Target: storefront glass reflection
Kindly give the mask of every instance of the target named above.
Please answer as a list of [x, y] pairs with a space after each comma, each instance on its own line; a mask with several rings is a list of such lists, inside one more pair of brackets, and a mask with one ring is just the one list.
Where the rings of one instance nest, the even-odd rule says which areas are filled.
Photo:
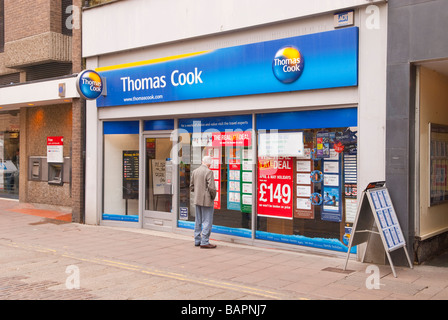
[[123, 122], [104, 122], [104, 157], [103, 168], [104, 172], [103, 191], [103, 207], [102, 216], [103, 220], [110, 220], [129, 221], [134, 222], [138, 221], [139, 207], [139, 121]]
[[[215, 210], [213, 232], [244, 237], [340, 251], [346, 251], [357, 208], [357, 108], [256, 115], [256, 132], [252, 128], [252, 116], [217, 117], [179, 120], [180, 141], [179, 148], [179, 203], [178, 226], [184, 228], [193, 228], [195, 210], [189, 188], [190, 173], [201, 164], [201, 159], [205, 154], [213, 158], [211, 169], [214, 174], [217, 193], [215, 200]], [[256, 145], [257, 152], [254, 157], [253, 149]]]
[[20, 165], [19, 156], [20, 152], [19, 147], [20, 135], [19, 131], [20, 125], [20, 114], [18, 110], [5, 113], [0, 113], [0, 159], [1, 163], [0, 174], [0, 197], [14, 198], [18, 200], [19, 190], [19, 177]]
[[172, 180], [173, 165], [170, 159], [170, 155], [172, 147], [172, 141], [168, 138], [145, 138], [146, 152], [146, 156], [145, 171], [147, 174], [145, 181], [145, 210], [171, 213], [172, 207], [172, 195], [173, 191], [172, 186]]
[[[281, 154], [275, 157], [261, 154], [262, 148], [259, 149], [257, 180], [258, 191], [257, 216], [257, 227], [256, 238], [309, 246], [340, 251], [344, 251], [355, 218], [357, 207], [357, 127], [342, 127], [340, 128], [327, 128], [281, 131], [267, 134], [272, 135], [270, 143], [279, 145], [278, 150]], [[285, 149], [280, 148], [282, 144], [288, 145], [297, 140], [293, 134], [301, 132], [300, 140], [293, 144], [303, 149], [300, 155], [292, 155], [292, 145]]]
[[179, 127], [182, 142], [179, 149], [179, 220], [178, 224], [182, 227], [191, 227], [195, 219], [195, 207], [191, 199], [193, 198], [189, 188], [191, 172], [201, 165], [201, 160], [206, 154], [212, 158], [212, 164], [210, 168], [213, 172], [217, 194], [214, 200], [214, 232], [236, 235], [243, 237], [251, 237], [252, 205], [252, 175], [254, 166], [252, 160], [252, 133], [251, 128], [252, 116], [239, 116], [237, 117], [223, 117], [180, 120]]

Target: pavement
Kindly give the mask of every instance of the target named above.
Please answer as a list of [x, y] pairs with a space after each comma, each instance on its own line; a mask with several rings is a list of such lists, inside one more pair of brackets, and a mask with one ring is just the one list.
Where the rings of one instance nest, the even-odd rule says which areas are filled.
[[[209, 312], [213, 309], [195, 309], [199, 300], [203, 304], [207, 301], [240, 303], [257, 301], [252, 309], [239, 309], [235, 311], [254, 312], [270, 301], [341, 300], [448, 300], [448, 268], [426, 265], [417, 265], [413, 268], [396, 266], [397, 278], [393, 276], [390, 266], [361, 263], [351, 254], [347, 270], [343, 270], [345, 257], [314, 253], [249, 246], [214, 240], [217, 249], [203, 249], [194, 246], [193, 237], [184, 235], [140, 229], [129, 229], [71, 223], [67, 212], [44, 209], [10, 200], [0, 200], [0, 300], [135, 300], [178, 301], [173, 306], [172, 312], [183, 315]], [[227, 312], [224, 307], [214, 312]]]

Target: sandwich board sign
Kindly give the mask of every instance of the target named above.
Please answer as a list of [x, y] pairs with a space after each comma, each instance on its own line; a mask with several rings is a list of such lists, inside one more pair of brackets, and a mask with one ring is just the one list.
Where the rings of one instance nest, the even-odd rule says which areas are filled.
[[[350, 238], [346, 262], [344, 270], [346, 269], [350, 253], [351, 247], [369, 241], [371, 234], [379, 234], [382, 240], [387, 257], [391, 266], [394, 277], [397, 277], [390, 253], [395, 250], [403, 248], [411, 269], [413, 268], [409, 255], [406, 248], [406, 243], [392, 202], [388, 191], [384, 181], [369, 183], [368, 187], [363, 191]], [[363, 255], [362, 261], [365, 260]]]

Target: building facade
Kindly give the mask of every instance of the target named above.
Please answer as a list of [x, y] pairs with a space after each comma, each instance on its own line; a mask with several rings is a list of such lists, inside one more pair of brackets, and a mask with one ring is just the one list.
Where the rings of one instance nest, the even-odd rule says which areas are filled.
[[393, 197], [402, 200], [397, 201], [397, 211], [403, 227], [409, 234], [409, 248], [414, 254], [416, 261], [420, 263], [448, 248], [447, 182], [446, 161], [446, 150], [448, 115], [446, 108], [448, 76], [448, 44], [446, 32], [447, 20], [443, 18], [448, 9], [448, 3], [444, 1], [407, 1], [389, 0], [387, 100], [386, 129], [388, 133], [386, 139], [386, 178]]
[[[75, 85], [76, 73], [82, 70], [80, 16], [82, 0], [66, 1], [35, 1], [27, 0], [15, 1], [1, 0], [0, 5], [0, 135], [1, 146], [0, 155], [3, 169], [0, 174], [0, 197], [16, 198], [22, 203], [30, 203], [42, 206], [63, 208], [72, 213], [73, 221], [82, 222], [84, 209], [84, 104], [79, 97]], [[51, 157], [51, 152], [55, 152], [55, 157]]]
[[346, 252], [348, 240], [357, 210], [358, 193], [370, 182], [385, 180], [387, 12], [386, 1], [322, 1], [317, 5], [308, 1], [288, 1], [280, 5], [269, 1], [259, 1], [255, 7], [247, 1], [223, 1], [218, 4], [207, 1], [116, 1], [83, 10], [83, 56], [86, 60], [86, 68], [101, 75], [106, 89], [99, 99], [86, 101], [86, 224], [122, 226], [186, 234], [192, 234], [195, 212], [188, 186], [191, 172], [198, 166], [203, 155], [212, 155], [216, 188], [213, 238], [227, 241], [298, 249], [329, 250], [336, 253]]

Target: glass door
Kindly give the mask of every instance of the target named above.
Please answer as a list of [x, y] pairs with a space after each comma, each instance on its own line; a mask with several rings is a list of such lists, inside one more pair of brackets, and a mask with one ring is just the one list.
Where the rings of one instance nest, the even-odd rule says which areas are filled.
[[174, 168], [172, 160], [170, 157], [172, 145], [169, 134], [153, 134], [144, 136], [145, 163], [144, 178], [143, 228], [162, 230], [171, 229], [174, 220], [173, 209], [173, 195], [174, 191], [173, 182], [173, 173]]

